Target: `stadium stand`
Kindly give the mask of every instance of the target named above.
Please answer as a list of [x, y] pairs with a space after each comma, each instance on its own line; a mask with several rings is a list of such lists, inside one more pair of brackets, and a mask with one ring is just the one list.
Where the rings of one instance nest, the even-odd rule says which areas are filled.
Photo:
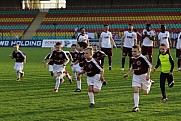
[[[109, 24], [112, 32], [118, 32], [120, 36], [121, 35], [123, 30], [127, 29], [127, 24], [132, 23], [138, 31], [140, 31], [144, 28], [146, 23], [151, 23], [153, 28], [157, 31], [159, 30], [160, 26], [160, 24], [166, 24], [168, 30], [175, 32], [177, 32], [181, 31], [181, 11], [180, 7], [165, 6], [163, 7], [147, 7], [149, 6], [136, 7], [132, 6], [134, 7], [125, 8], [105, 9], [91, 9], [91, 8], [84, 10], [86, 9], [53, 9], [49, 10], [46, 16], [42, 22], [41, 25], [34, 35], [32, 39], [51, 39], [57, 37], [55, 38], [64, 39], [71, 39], [74, 34], [74, 29], [77, 24], [80, 27], [85, 27], [87, 32], [92, 32], [97, 33], [102, 31], [103, 24]], [[54, 22], [58, 23], [56, 24], [58, 25], [53, 25]]]
[[37, 10], [17, 10], [13, 9], [11, 10], [0, 10], [0, 40], [15, 39], [20, 39], [25, 31], [26, 31], [35, 17], [39, 11]]

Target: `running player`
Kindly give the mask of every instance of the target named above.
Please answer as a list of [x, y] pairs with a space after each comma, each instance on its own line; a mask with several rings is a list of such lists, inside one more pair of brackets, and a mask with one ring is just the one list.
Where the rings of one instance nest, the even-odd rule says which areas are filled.
[[168, 85], [170, 88], [174, 86], [173, 72], [174, 66], [174, 62], [172, 56], [167, 52], [168, 50], [167, 45], [163, 44], [161, 44], [160, 47], [160, 55], [159, 53], [157, 63], [154, 69], [155, 72], [156, 70], [160, 65], [161, 67], [160, 82], [160, 87], [162, 94], [162, 100], [160, 101], [165, 102], [168, 100], [166, 94], [165, 85], [166, 79], [168, 83]]
[[57, 42], [55, 45], [55, 49], [51, 54], [48, 62], [47, 63], [48, 66], [49, 61], [53, 61], [54, 63], [53, 68], [54, 74], [56, 78], [56, 82], [54, 92], [58, 92], [59, 85], [62, 84], [63, 84], [63, 74], [65, 70], [65, 67], [69, 61], [69, 59], [65, 52], [62, 50], [62, 44], [61, 42]]
[[133, 30], [133, 26], [134, 25], [130, 24], [128, 26], [128, 31], [124, 31], [124, 34], [122, 38], [121, 45], [121, 49], [123, 50], [122, 57], [122, 69], [120, 70], [124, 70], [125, 61], [127, 54], [129, 57], [129, 70], [131, 67], [131, 63], [132, 51], [132, 47], [137, 44], [137, 36], [135, 32]]
[[136, 112], [139, 111], [139, 91], [140, 87], [142, 89], [144, 94], [146, 95], [148, 94], [150, 90], [151, 84], [150, 76], [151, 70], [152, 65], [151, 64], [147, 58], [141, 54], [141, 49], [139, 45], [135, 45], [134, 47], [133, 45], [132, 52], [133, 57], [132, 62], [132, 67], [130, 71], [126, 74], [123, 76], [126, 78], [133, 72], [134, 72], [132, 80], [132, 86], [134, 90], [134, 103], [135, 107], [133, 108], [132, 112]]
[[146, 29], [143, 30], [142, 35], [143, 42], [142, 45], [142, 54], [146, 56], [147, 54], [149, 59], [149, 60], [152, 64], [153, 47], [153, 42], [155, 39], [155, 31], [151, 29], [151, 24], [146, 24]]
[[[117, 47], [112, 37], [112, 34], [109, 30], [109, 25], [104, 25], [104, 30], [101, 34], [99, 40], [99, 46], [100, 46], [102, 51], [108, 56], [109, 70], [112, 70], [112, 56], [113, 54], [112, 49], [113, 45], [116, 49]], [[104, 57], [101, 61], [102, 65], [104, 64]]]
[[94, 94], [99, 92], [101, 89], [102, 85], [101, 81], [103, 81], [104, 80], [103, 75], [103, 69], [100, 64], [99, 61], [95, 61], [97, 60], [93, 58], [93, 49], [90, 47], [89, 47], [85, 49], [84, 53], [85, 59], [86, 57], [85, 63], [83, 67], [83, 71], [79, 72], [78, 75], [80, 75], [84, 73], [86, 73], [87, 77], [88, 91], [88, 95], [90, 100], [90, 104], [89, 107], [93, 107], [95, 106], [94, 95]]
[[11, 58], [16, 60], [14, 67], [15, 70], [17, 75], [17, 81], [20, 81], [20, 78], [24, 76], [24, 72], [23, 71], [24, 65], [26, 62], [26, 57], [24, 53], [20, 50], [19, 49], [19, 44], [16, 44], [13, 46], [14, 50], [12, 54], [13, 55], [10, 55]]

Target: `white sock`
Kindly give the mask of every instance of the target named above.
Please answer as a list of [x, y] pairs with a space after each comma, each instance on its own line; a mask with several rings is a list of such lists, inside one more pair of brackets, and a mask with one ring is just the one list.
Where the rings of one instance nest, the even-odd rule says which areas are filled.
[[74, 78], [77, 78], [76, 72], [74, 72]]
[[71, 79], [71, 75], [70, 77], [69, 73], [67, 73], [68, 79]]
[[20, 78], [21, 74], [18, 70], [17, 73], [17, 78]]
[[88, 92], [88, 95], [91, 103], [95, 104], [94, 99], [94, 93], [92, 92]]
[[135, 107], [138, 107], [139, 101], [139, 93], [134, 93], [134, 101]]
[[80, 89], [81, 89], [81, 80], [79, 81], [77, 81], [77, 88]]
[[55, 89], [58, 89], [60, 84], [60, 77], [56, 77], [56, 80]]

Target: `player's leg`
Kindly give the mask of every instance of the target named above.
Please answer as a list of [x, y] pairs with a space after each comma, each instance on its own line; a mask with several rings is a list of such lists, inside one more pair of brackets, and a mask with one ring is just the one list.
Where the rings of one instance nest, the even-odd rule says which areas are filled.
[[108, 56], [109, 69], [110, 70], [112, 70], [112, 56]]
[[53, 65], [49, 65], [49, 71], [51, 75], [52, 77], [54, 73], [53, 70]]
[[[81, 92], [81, 75], [77, 75], [77, 87], [75, 91], [73, 92]], [[81, 68], [82, 67], [78, 66], [76, 72], [81, 72]]]
[[147, 48], [148, 50], [148, 56], [150, 63], [152, 63], [152, 59], [153, 51], [153, 47], [149, 47]]
[[63, 77], [63, 73], [61, 72], [59, 72], [55, 74], [56, 78], [56, 82], [54, 92], [58, 92], [58, 90], [61, 83], [62, 85], [64, 81]]
[[138, 112], [139, 110], [138, 106], [139, 108], [139, 88], [140, 87], [136, 86], [134, 88], [133, 86], [134, 92], [134, 106], [135, 106], [132, 111], [133, 112]]
[[69, 79], [70, 84], [72, 84], [72, 78], [69, 74], [67, 70], [64, 72], [65, 76]]
[[129, 61], [129, 71], [131, 69], [132, 57], [132, 49], [130, 48], [126, 51], [128, 51]]
[[127, 48], [123, 47], [122, 60], [122, 70], [124, 70], [125, 62], [125, 61], [127, 54], [126, 49]]
[[20, 78], [23, 77], [24, 73], [22, 70], [23, 70], [23, 63], [17, 63], [15, 64], [15, 68], [17, 75], [17, 81], [20, 81]]
[[178, 71], [181, 71], [181, 50], [180, 49], [176, 49], [176, 56], [178, 59], [177, 63], [178, 67]]
[[94, 107], [95, 106], [94, 95], [93, 89], [93, 85], [88, 85], [88, 95], [90, 100], [90, 104], [89, 107]]
[[74, 79], [77, 79], [76, 66], [78, 65], [74, 65], [71, 67], [74, 77]]
[[160, 101], [165, 102], [167, 101], [167, 100], [165, 88], [165, 83], [167, 76], [167, 74], [161, 72], [160, 77], [160, 87], [162, 94], [162, 100]]
[[173, 75], [168, 75], [167, 79], [168, 85], [170, 88], [174, 86], [174, 82]]

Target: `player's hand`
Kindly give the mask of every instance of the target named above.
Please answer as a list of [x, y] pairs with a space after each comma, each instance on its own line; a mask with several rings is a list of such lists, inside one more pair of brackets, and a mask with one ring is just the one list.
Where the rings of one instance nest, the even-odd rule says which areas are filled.
[[150, 75], [147, 75], [146, 78], [147, 81], [151, 80], [150, 79]]
[[173, 72], [170, 72], [169, 75], [173, 75]]
[[156, 72], [156, 68], [154, 68], [154, 74]]
[[72, 62], [71, 66], [75, 65], [73, 64]]
[[127, 78], [128, 76], [128, 74], [126, 74], [122, 77]]
[[77, 75], [79, 76], [83, 73], [80, 72], [78, 72]]
[[102, 81], [104, 81], [104, 77], [102, 76], [100, 76], [100, 81], [104, 82]]

